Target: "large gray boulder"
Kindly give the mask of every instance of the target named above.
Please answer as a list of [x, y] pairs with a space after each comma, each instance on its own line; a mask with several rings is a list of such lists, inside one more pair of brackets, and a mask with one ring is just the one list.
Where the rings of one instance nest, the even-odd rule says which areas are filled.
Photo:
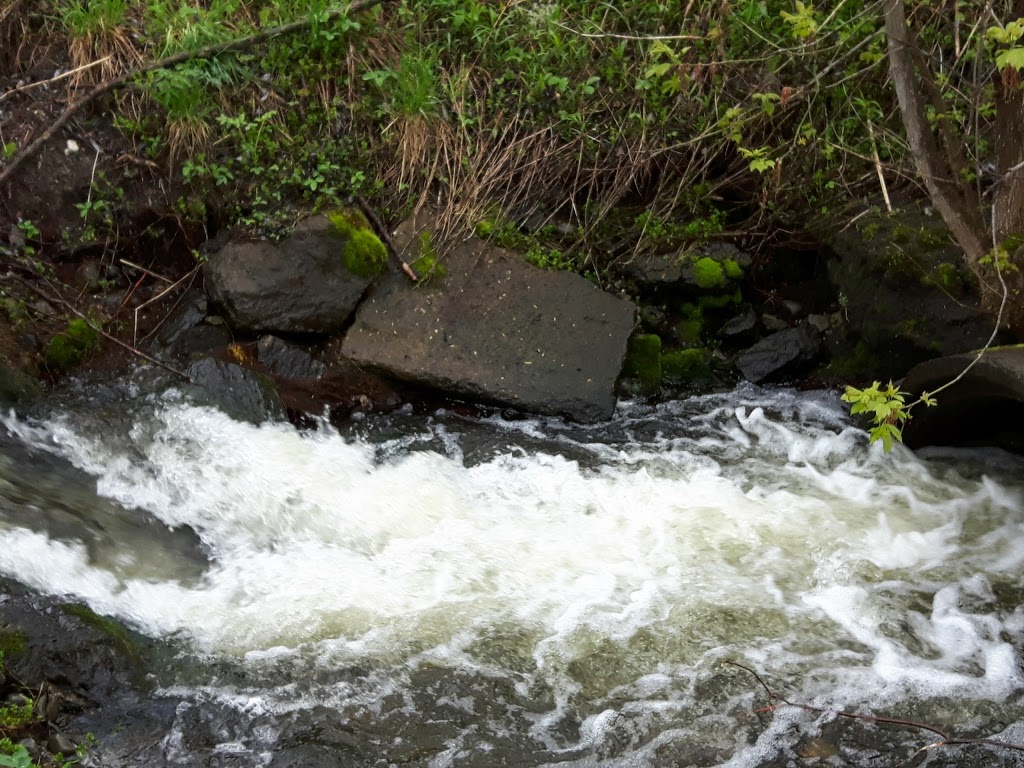
[[606, 293], [576, 274], [541, 270], [526, 263], [520, 256], [472, 238], [448, 253], [443, 260], [448, 274], [417, 285], [396, 273], [377, 284], [359, 308], [341, 347], [345, 357], [397, 377], [470, 398], [510, 405], [534, 412], [564, 415], [584, 422], [608, 419], [614, 410], [614, 385], [622, 367], [627, 341], [634, 327], [635, 305]]
[[260, 240], [238, 240], [229, 242], [211, 257], [206, 267], [206, 286], [211, 299], [221, 309], [232, 328], [244, 331], [330, 334], [345, 325], [373, 277], [355, 274], [347, 267], [343, 255], [347, 239], [337, 232], [326, 216], [316, 216], [301, 223], [293, 234], [280, 242]]
[[913, 448], [929, 445], [993, 445], [1024, 454], [1024, 345], [989, 349], [977, 363], [971, 365], [977, 353], [968, 353], [933, 359], [913, 367], [900, 387], [911, 394], [908, 404], [925, 392], [932, 392], [957, 379], [956, 383], [936, 395], [937, 406], [916, 406], [903, 431], [905, 444]]

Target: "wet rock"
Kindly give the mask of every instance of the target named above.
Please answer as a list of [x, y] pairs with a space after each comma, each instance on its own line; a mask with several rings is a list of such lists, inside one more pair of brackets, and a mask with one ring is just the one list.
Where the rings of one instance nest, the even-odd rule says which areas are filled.
[[44, 682], [41, 686], [39, 691], [33, 704], [33, 712], [35, 716], [46, 721], [52, 721], [56, 720], [60, 713], [60, 695], [57, 689], [48, 682]]
[[[164, 765], [154, 748], [171, 727], [177, 702], [174, 697], [151, 697], [146, 669], [153, 642], [104, 617], [95, 617], [88, 609], [72, 612], [57, 599], [32, 594], [16, 583], [0, 581], [0, 626], [7, 635], [18, 637], [18, 643], [5, 642], [5, 664], [19, 684], [37, 692], [40, 687], [54, 689], [62, 704], [60, 731], [36, 733], [51, 753], [75, 754], [75, 739], [85, 740], [88, 733], [103, 734], [97, 746], [88, 753], [87, 764], [119, 768], [141, 765]], [[39, 749], [40, 742], [33, 741], [32, 748]]]
[[810, 314], [806, 319], [808, 324], [820, 333], [825, 333], [843, 327], [843, 317], [841, 313], [837, 312], [829, 314]]
[[33, 401], [42, 395], [43, 389], [39, 381], [28, 375], [8, 365], [0, 359], [0, 404], [23, 404]]
[[272, 380], [267, 377], [236, 365], [207, 358], [190, 365], [186, 371], [192, 382], [191, 393], [202, 401], [218, 408], [233, 418], [258, 424], [264, 421], [284, 418], [285, 412]]
[[216, 349], [222, 348], [231, 342], [231, 332], [221, 323], [210, 322], [219, 318], [207, 317], [208, 305], [206, 297], [201, 295], [184, 301], [162, 326], [157, 338], [157, 347], [173, 357], [191, 359], [198, 355], [204, 355]]
[[747, 380], [757, 383], [795, 372], [801, 365], [811, 362], [821, 349], [821, 340], [817, 333], [809, 327], [802, 325], [797, 327], [773, 333], [737, 355], [736, 366]]
[[732, 341], [749, 336], [754, 333], [757, 325], [757, 318], [752, 308], [747, 308], [743, 313], [734, 317], [729, 320], [719, 329], [718, 334], [720, 338]]
[[[936, 396], [939, 405], [932, 407], [918, 406], [904, 428], [904, 442], [913, 448], [929, 445], [993, 445], [1024, 454], [1024, 345], [990, 350], [957, 382]], [[915, 399], [923, 392], [935, 390], [959, 377], [976, 356], [971, 353], [938, 358], [918, 365], [911, 369], [901, 387]]]
[[203, 322], [208, 310], [208, 303], [205, 296], [200, 295], [184, 301], [179, 306], [162, 325], [157, 337], [160, 342], [166, 345], [172, 345], [186, 332]]
[[823, 237], [834, 253], [826, 265], [835, 293], [845, 310], [849, 339], [844, 347], [833, 350], [833, 357], [849, 380], [887, 377], [939, 355], [949, 355], [983, 347], [993, 328], [992, 320], [980, 310], [975, 280], [964, 265], [962, 253], [938, 215], [930, 215], [918, 204], [909, 204], [891, 213], [874, 212], [858, 217], [854, 225]]
[[54, 754], [61, 754], [67, 758], [75, 754], [76, 747], [75, 743], [66, 736], [58, 731], [54, 731], [50, 736], [47, 742], [47, 749]]
[[773, 332], [787, 329], [789, 326], [788, 322], [772, 314], [764, 314], [760, 319], [766, 330]]
[[206, 267], [207, 288], [211, 299], [223, 310], [230, 325], [236, 330], [255, 331], [330, 334], [345, 324], [374, 276], [354, 273], [343, 255], [350, 239], [340, 235], [327, 217], [317, 216], [302, 223], [291, 236], [280, 242], [235, 240], [228, 243], [211, 257]]
[[390, 375], [469, 398], [505, 404], [535, 412], [564, 415], [586, 422], [610, 418], [615, 404], [614, 387], [634, 324], [634, 304], [610, 295], [573, 273], [539, 270], [517, 255], [473, 238], [455, 247], [444, 259], [449, 276], [425, 285], [414, 285], [403, 275], [391, 275], [379, 284], [360, 307], [341, 348], [348, 358]]
[[260, 364], [275, 376], [294, 379], [321, 379], [326, 371], [326, 364], [311, 357], [308, 353], [273, 336], [268, 335], [262, 337], [257, 344], [257, 351]]

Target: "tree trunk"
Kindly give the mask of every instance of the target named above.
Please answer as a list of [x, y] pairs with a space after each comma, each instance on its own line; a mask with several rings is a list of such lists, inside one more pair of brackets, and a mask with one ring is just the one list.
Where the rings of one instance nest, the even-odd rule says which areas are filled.
[[[983, 304], [994, 315], [1002, 302], [1003, 288], [987, 258], [992, 251], [992, 233], [981, 202], [971, 185], [964, 183], [962, 154], [949, 139], [951, 126], [940, 127], [945, 140], [941, 145], [928, 120], [925, 97], [938, 91], [932, 72], [907, 27], [904, 0], [885, 0], [884, 11], [890, 70], [911, 152], [932, 203], [963, 250], [966, 262], [981, 284]], [[999, 173], [1004, 174], [1024, 160], [1024, 97], [1019, 86], [1019, 73], [1013, 71], [1003, 75], [996, 97], [996, 136]], [[1000, 243], [1008, 236], [1024, 233], [1024, 167], [1000, 181], [992, 192], [996, 223], [995, 236]], [[1002, 321], [1019, 338], [1024, 338], [1024, 277], [1020, 270], [1002, 270], [1009, 292], [1007, 309]], [[1024, 0], [1011, 0], [1018, 17], [1024, 15]]]

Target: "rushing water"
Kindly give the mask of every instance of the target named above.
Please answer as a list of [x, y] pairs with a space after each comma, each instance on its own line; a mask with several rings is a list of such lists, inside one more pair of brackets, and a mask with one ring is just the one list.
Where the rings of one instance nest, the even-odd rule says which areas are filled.
[[[740, 661], [789, 698], [832, 710], [883, 713], [1024, 741], [1021, 656], [1024, 645], [1024, 461], [1000, 452], [881, 453], [844, 415], [833, 395], [749, 389], [652, 407], [624, 403], [609, 424], [585, 427], [554, 420], [406, 413], [302, 432], [286, 424], [249, 425], [172, 397], [148, 398], [49, 419], [6, 418], [8, 457], [0, 467], [0, 571], [42, 592], [71, 596], [179, 649], [173, 678], [160, 693], [223, 712], [215, 750], [238, 757], [238, 765], [271, 765], [284, 743], [349, 756], [308, 765], [709, 765], [753, 766], [798, 752], [833, 717], [790, 708], [753, 714], [768, 702], [756, 678], [722, 660]], [[57, 493], [39, 479], [46, 455], [87, 472]], [[172, 764], [191, 765], [181, 727], [164, 737], [164, 753]], [[929, 735], [911, 731], [908, 743], [927, 744]]]

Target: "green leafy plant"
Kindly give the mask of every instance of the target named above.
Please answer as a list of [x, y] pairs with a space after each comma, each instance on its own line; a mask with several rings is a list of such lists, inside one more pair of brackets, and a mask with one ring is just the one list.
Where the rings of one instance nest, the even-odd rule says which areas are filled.
[[851, 415], [869, 414], [873, 425], [869, 431], [871, 443], [882, 441], [884, 452], [888, 453], [896, 443], [902, 443], [903, 439], [902, 427], [911, 417], [910, 410], [920, 403], [930, 407], [937, 402], [928, 392], [922, 393], [919, 399], [908, 404], [906, 402], [907, 393], [902, 391], [890, 381], [884, 388], [878, 380], [863, 390], [848, 385], [841, 399], [851, 405]]

